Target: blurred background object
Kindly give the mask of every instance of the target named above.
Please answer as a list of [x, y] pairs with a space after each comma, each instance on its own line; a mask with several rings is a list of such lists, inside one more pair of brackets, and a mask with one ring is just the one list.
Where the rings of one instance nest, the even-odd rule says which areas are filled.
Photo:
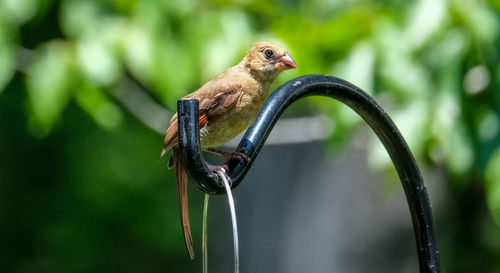
[[[165, 161], [158, 159], [166, 123], [178, 99], [239, 60], [253, 41], [275, 40], [290, 51], [299, 68], [280, 75], [273, 88], [290, 79], [303, 74], [330, 74], [349, 80], [374, 96], [398, 125], [424, 172], [437, 224], [443, 272], [500, 272], [500, 49], [500, 4], [493, 0], [336, 1], [318, 0], [269, 1], [123, 0], [0, 0], [0, 243], [0, 272], [201, 272], [201, 260], [189, 261], [183, 246], [177, 207], [173, 172], [167, 170]], [[284, 121], [273, 142], [266, 146], [246, 180], [235, 192], [241, 232], [242, 272], [417, 272], [410, 219], [397, 176], [383, 147], [354, 112], [333, 100], [313, 98], [298, 102], [284, 115], [299, 122]], [[209, 266], [218, 272], [230, 272], [232, 256], [229, 223], [223, 198], [215, 197], [209, 217]], [[202, 195], [192, 187], [191, 212], [195, 243], [200, 248]], [[294, 132], [294, 123], [298, 137], [283, 139]]]

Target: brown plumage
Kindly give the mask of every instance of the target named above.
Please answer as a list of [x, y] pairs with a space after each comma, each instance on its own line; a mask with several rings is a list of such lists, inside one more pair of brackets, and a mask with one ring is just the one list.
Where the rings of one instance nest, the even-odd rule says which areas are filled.
[[[281, 71], [296, 68], [296, 64], [284, 49], [274, 43], [266, 42], [256, 42], [239, 64], [228, 69], [205, 84], [196, 91], [184, 97], [199, 99], [200, 142], [203, 149], [216, 147], [230, 140], [250, 126], [254, 121], [268, 94], [270, 86]], [[186, 245], [191, 259], [194, 258], [188, 212], [187, 182], [188, 178], [182, 164], [177, 146], [178, 140], [177, 114], [175, 114], [167, 127], [161, 157], [172, 148], [173, 152], [169, 166], [173, 164], [176, 170], [181, 221]]]

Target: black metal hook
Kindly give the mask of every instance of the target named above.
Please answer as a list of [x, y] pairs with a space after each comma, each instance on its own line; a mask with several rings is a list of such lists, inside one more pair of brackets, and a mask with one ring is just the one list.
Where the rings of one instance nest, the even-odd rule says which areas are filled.
[[[357, 87], [343, 80], [328, 75], [306, 75], [289, 81], [278, 88], [267, 100], [260, 111], [255, 123], [246, 132], [237, 149], [245, 148], [244, 152], [253, 162], [264, 144], [274, 125], [286, 108], [295, 101], [301, 98], [309, 96], [326, 96], [339, 100], [357, 112], [371, 127], [385, 146], [400, 177], [405, 192], [411, 215], [415, 234], [419, 259], [420, 273], [440, 273], [438, 251], [434, 233], [432, 214], [430, 204], [420, 171], [404, 139], [395, 125], [383, 109], [366, 93]], [[193, 182], [199, 189], [208, 194], [219, 194], [225, 192], [220, 178], [208, 169], [201, 151], [199, 139], [199, 124], [198, 101], [194, 99], [180, 99], [178, 106], [179, 145], [183, 163], [186, 170]], [[242, 160], [234, 164], [230, 164], [227, 174], [233, 183], [232, 189], [239, 185], [252, 165]]]

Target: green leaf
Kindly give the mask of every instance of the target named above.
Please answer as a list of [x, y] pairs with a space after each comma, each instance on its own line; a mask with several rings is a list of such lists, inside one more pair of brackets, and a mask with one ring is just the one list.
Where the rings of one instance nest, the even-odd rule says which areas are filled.
[[142, 82], [150, 82], [152, 71], [152, 64], [155, 57], [154, 54], [154, 39], [155, 33], [137, 21], [134, 21], [125, 26], [120, 41], [120, 47], [122, 48], [123, 54], [122, 58], [124, 59], [125, 63], [132, 74]]
[[38, 1], [28, 0], [4, 0], [0, 2], [0, 18], [4, 18], [8, 22], [15, 25], [20, 25], [26, 22], [32, 18], [36, 14], [38, 6]]
[[11, 45], [7, 44], [7, 42], [3, 40], [0, 35], [0, 95], [4, 88], [9, 82], [14, 74], [15, 70], [14, 56], [13, 51]]
[[101, 6], [95, 2], [89, 1], [64, 1], [61, 6], [61, 27], [64, 34], [70, 37], [78, 37], [83, 35], [86, 31], [95, 29], [98, 27], [99, 17]]
[[78, 60], [84, 74], [87, 79], [94, 84], [101, 86], [108, 86], [115, 82], [122, 72], [120, 64], [114, 50], [114, 42], [112, 41], [112, 37], [107, 37], [104, 35], [109, 34], [110, 26], [104, 25], [100, 27], [107, 28], [107, 29], [97, 37], [87, 36], [79, 41], [77, 44], [77, 50]]
[[[449, 140], [448, 138], [449, 145], [446, 145], [447, 150], [447, 167], [449, 171], [458, 177], [465, 177], [472, 168], [474, 163], [474, 153], [472, 144], [470, 139], [466, 135], [465, 130], [456, 127], [452, 135], [451, 133]], [[455, 184], [464, 182], [462, 181], [449, 181]]]
[[482, 1], [466, 0], [454, 0], [452, 3], [460, 18], [463, 22], [465, 26], [472, 36], [473, 40], [488, 47], [493, 44], [498, 34], [497, 34], [500, 27], [497, 18], [497, 14]]
[[500, 148], [495, 151], [495, 152], [486, 167], [485, 176], [485, 186], [487, 202], [490, 212], [498, 225], [500, 225]]
[[360, 41], [352, 48], [346, 59], [336, 64], [332, 70], [332, 74], [351, 82], [370, 94], [373, 94], [374, 87], [373, 76], [375, 60], [375, 53], [372, 44], [367, 41]]
[[75, 79], [71, 69], [72, 49], [69, 44], [61, 42], [53, 42], [44, 47], [38, 52], [32, 65], [28, 68], [27, 75], [27, 86], [31, 109], [30, 126], [33, 133], [40, 136], [47, 135], [60, 116], [70, 99], [70, 82]]
[[88, 86], [84, 86], [75, 94], [76, 100], [81, 107], [94, 119], [97, 124], [106, 129], [111, 129], [115, 128], [120, 124], [123, 119], [123, 115], [119, 108], [112, 103], [99, 89]]
[[194, 73], [193, 61], [190, 57], [189, 53], [183, 50], [183, 45], [173, 41], [167, 41], [163, 38], [157, 38], [162, 42], [155, 43], [155, 58], [153, 64], [152, 77], [152, 81], [155, 88], [169, 103], [170, 107], [175, 108], [175, 103], [178, 98], [193, 91], [188, 88]]
[[405, 34], [406, 43], [412, 46], [412, 48], [418, 48], [424, 44], [438, 31], [445, 20], [444, 20], [446, 12], [446, 0], [421, 0], [416, 3], [416, 7], [412, 10], [413, 12], [411, 20]]

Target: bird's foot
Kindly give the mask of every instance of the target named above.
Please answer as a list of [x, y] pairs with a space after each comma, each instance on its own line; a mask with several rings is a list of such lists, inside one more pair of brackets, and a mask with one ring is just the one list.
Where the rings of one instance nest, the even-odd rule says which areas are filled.
[[225, 158], [224, 166], [226, 167], [228, 166], [230, 161], [232, 160], [236, 160], [240, 161], [243, 160], [247, 162], [247, 163], [251, 163], [251, 162], [250, 158], [243, 152], [247, 149], [243, 147], [232, 153], [209, 148], [207, 151], [217, 154]]
[[228, 171], [228, 166], [226, 165], [212, 165], [208, 163], [206, 163], [207, 167], [211, 172], [216, 173], [220, 170], [221, 171], [225, 173]]
[[230, 187], [232, 186], [232, 179], [228, 176], [226, 172], [228, 171], [228, 167], [226, 164], [221, 166], [213, 165], [212, 165], [208, 163], [207, 162], [207, 166], [210, 171], [217, 175], [219, 175], [219, 173], [217, 172], [221, 171], [225, 176], [228, 182]]
[[225, 175], [231, 187], [232, 185], [232, 181], [230, 177], [225, 173], [230, 170], [229, 169], [229, 165], [232, 160], [237, 160], [238, 162], [242, 160], [246, 161], [247, 163], [251, 163], [251, 162], [250, 158], [243, 152], [247, 149], [244, 146], [236, 151], [231, 153], [232, 152], [227, 152], [218, 150], [211, 148], [207, 149], [206, 151], [222, 156], [225, 160], [223, 165], [219, 166], [213, 165], [207, 163], [207, 166], [209, 170], [216, 174], [217, 174], [218, 171], [222, 171]]
[[228, 161], [229, 163], [229, 160], [235, 159], [239, 161], [243, 160], [247, 163], [251, 163], [251, 159], [243, 152], [245, 152], [247, 148], [245, 147], [241, 147], [236, 151], [231, 154], [232, 156]]

